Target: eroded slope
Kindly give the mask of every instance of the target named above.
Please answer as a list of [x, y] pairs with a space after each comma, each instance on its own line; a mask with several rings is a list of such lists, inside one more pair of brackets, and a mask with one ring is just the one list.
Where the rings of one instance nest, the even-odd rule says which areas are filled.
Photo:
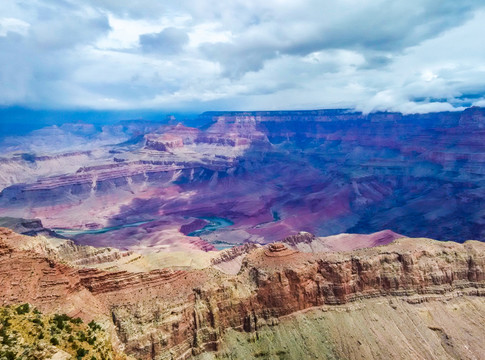
[[[483, 333], [483, 328], [472, 308], [473, 303], [481, 312], [485, 290], [485, 244], [471, 240], [463, 244], [422, 239], [401, 238], [385, 246], [340, 253], [304, 253], [290, 249], [282, 243], [250, 249], [241, 261], [242, 268], [237, 275], [225, 274], [211, 267], [199, 270], [161, 269], [148, 272], [108, 271], [93, 269], [78, 269], [59, 263], [34, 250], [20, 250], [9, 245], [13, 233], [4, 230], [0, 250], [0, 278], [4, 287], [0, 295], [0, 303], [30, 302], [43, 310], [60, 312], [90, 320], [95, 318], [112, 332], [114, 344], [139, 359], [181, 359], [213, 351], [223, 351], [236, 338], [259, 338], [275, 332], [291, 332], [300, 320], [284, 320], [309, 308], [327, 309], [329, 316], [321, 323], [309, 316], [308, 320], [318, 329], [331, 328], [332, 332], [321, 338], [334, 346], [327, 351], [340, 358], [355, 352], [367, 358], [371, 355], [363, 349], [360, 353], [343, 340], [344, 334], [373, 341], [390, 341], [383, 329], [389, 326], [403, 339], [411, 329], [429, 329], [413, 337], [409, 333], [410, 345], [387, 349], [397, 356], [408, 348], [416, 352], [426, 354], [435, 345], [420, 342], [431, 332], [435, 340], [451, 338], [451, 345], [443, 350], [450, 355], [452, 346], [459, 346], [458, 355], [467, 346], [473, 354], [483, 353], [483, 344], [474, 340], [474, 334]], [[439, 312], [455, 308], [440, 309], [439, 301], [457, 306], [455, 329]], [[426, 306], [419, 304], [429, 302], [430, 316], [436, 323], [420, 317]], [[250, 343], [247, 351], [274, 351], [262, 344], [253, 348]], [[351, 307], [346, 318], [336, 317], [343, 305]], [[365, 325], [373, 315], [381, 322], [371, 326]], [[333, 326], [340, 321], [344, 323], [339, 334]], [[281, 322], [284, 327], [266, 328]], [[463, 334], [453, 333], [460, 327]], [[302, 353], [306, 357], [311, 359], [311, 353]], [[384, 311], [379, 313], [379, 301]]]

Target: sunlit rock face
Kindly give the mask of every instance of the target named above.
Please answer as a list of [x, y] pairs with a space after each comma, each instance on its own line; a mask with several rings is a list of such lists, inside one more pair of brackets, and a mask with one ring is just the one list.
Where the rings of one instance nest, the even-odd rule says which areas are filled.
[[[54, 140], [29, 152], [6, 152], [0, 163], [0, 216], [41, 219], [46, 228], [79, 229], [66, 235], [83, 244], [108, 246], [137, 251], [171, 249], [177, 244], [221, 249], [246, 242], [270, 243], [305, 230], [319, 237], [342, 233], [368, 234], [388, 229], [405, 236], [425, 236], [443, 240], [485, 239], [485, 109], [471, 108], [464, 111], [413, 115], [394, 113], [372, 113], [367, 115], [343, 110], [205, 113], [200, 116], [198, 129], [180, 124], [154, 126], [136, 122], [97, 129], [87, 126], [62, 126], [62, 132], [98, 141], [100, 145], [59, 153]], [[39, 144], [39, 133], [48, 136], [50, 129], [46, 127], [23, 141]]]
[[[292, 359], [313, 359], [326, 352], [333, 359], [414, 359], [418, 353], [425, 359], [479, 359], [484, 352], [483, 334], [485, 330], [485, 242], [469, 241], [463, 243], [434, 241], [430, 239], [399, 238], [387, 245], [347, 252], [300, 252], [281, 242], [264, 245], [248, 244], [223, 251], [207, 265], [200, 268], [140, 268], [143, 262], [138, 254], [74, 245], [70, 240], [56, 241], [41, 236], [34, 238], [17, 234], [8, 229], [0, 228], [0, 301], [4, 306], [28, 303], [47, 313], [65, 313], [70, 316], [80, 317], [87, 323], [94, 319], [109, 331], [115, 344], [135, 359], [184, 359], [199, 355], [203, 358], [228, 358], [235, 351], [238, 359], [262, 359], [260, 346], [264, 346], [266, 352], [283, 354], [289, 351]], [[293, 245], [316, 242], [311, 234], [300, 234], [290, 241]], [[376, 343], [376, 353], [361, 345]], [[375, 241], [393, 234], [373, 234]], [[271, 346], [265, 345], [265, 338], [275, 343]], [[135, 269], [128, 267], [134, 262], [139, 262]], [[331, 239], [323, 239], [323, 243], [332, 244]]]

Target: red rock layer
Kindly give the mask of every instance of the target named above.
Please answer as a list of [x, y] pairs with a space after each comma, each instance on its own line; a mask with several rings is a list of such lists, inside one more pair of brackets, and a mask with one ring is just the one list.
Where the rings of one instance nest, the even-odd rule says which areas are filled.
[[289, 249], [285, 244], [281, 243], [277, 242], [279, 243], [273, 243], [267, 246], [264, 252], [265, 256], [270, 257], [284, 257], [292, 255], [296, 253], [296, 251]]
[[234, 328], [243, 331], [253, 331], [263, 324], [276, 322], [279, 317], [322, 304], [341, 304], [363, 298], [383, 296], [405, 296], [411, 301], [422, 301], [428, 296], [445, 294], [485, 296], [485, 244], [471, 240], [464, 244], [437, 242], [433, 240], [402, 238], [387, 246], [344, 253], [302, 253], [290, 250], [281, 244], [254, 249], [247, 254], [238, 276], [227, 276], [213, 269], [190, 271], [160, 270], [145, 273], [105, 272], [94, 270], [76, 270], [50, 260], [33, 252], [14, 250], [2, 239], [18, 235], [3, 230], [0, 234], [0, 279], [2, 286], [0, 300], [2, 304], [28, 302], [42, 308], [79, 314], [86, 318], [103, 316], [111, 318], [119, 338], [126, 346], [126, 351], [140, 359], [162, 358], [169, 355], [179, 359], [208, 350], [216, 350], [225, 328]]
[[46, 257], [30, 251], [17, 251], [8, 246], [2, 237], [9, 235], [7, 231], [0, 232], [0, 282], [1, 286], [0, 295], [0, 304], [6, 304], [24, 302], [28, 302], [46, 309], [52, 309], [65, 300], [69, 294], [80, 291], [79, 282], [79, 277], [76, 270], [64, 265], [56, 263]]

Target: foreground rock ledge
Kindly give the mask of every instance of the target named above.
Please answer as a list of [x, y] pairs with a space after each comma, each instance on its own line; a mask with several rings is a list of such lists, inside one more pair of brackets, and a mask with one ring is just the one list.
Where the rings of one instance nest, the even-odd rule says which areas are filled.
[[[372, 298], [404, 300], [409, 306], [428, 301], [458, 298], [476, 298], [483, 308], [485, 289], [485, 243], [470, 240], [462, 244], [422, 239], [401, 238], [386, 246], [341, 253], [303, 253], [288, 249], [282, 244], [252, 249], [244, 258], [240, 272], [234, 276], [226, 275], [213, 268], [186, 271], [165, 269], [142, 273], [110, 272], [88, 269], [76, 269], [33, 251], [22, 251], [14, 248], [19, 235], [5, 229], [0, 230], [0, 303], [7, 304], [30, 302], [44, 311], [66, 312], [68, 315], [100, 320], [113, 330], [114, 343], [128, 354], [138, 359], [173, 359], [188, 358], [209, 351], [223, 351], [226, 339], [234, 338], [233, 332], [257, 335], [291, 316], [300, 316], [301, 311], [309, 308], [334, 309], [361, 304], [374, 304]], [[466, 358], [455, 345], [446, 344], [446, 331], [439, 327], [434, 332], [443, 338], [451, 358]], [[460, 345], [469, 352], [469, 359], [475, 354], [485, 353], [484, 345], [478, 342], [465, 343]], [[482, 324], [479, 330], [485, 336], [485, 329]]]

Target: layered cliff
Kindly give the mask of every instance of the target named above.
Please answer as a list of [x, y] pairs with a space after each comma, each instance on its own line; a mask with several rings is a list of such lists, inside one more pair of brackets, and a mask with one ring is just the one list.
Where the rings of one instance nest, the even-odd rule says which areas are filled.
[[[241, 261], [242, 266], [237, 275], [227, 275], [213, 268], [198, 270], [183, 270], [167, 269], [134, 273], [123, 271], [110, 272], [93, 269], [81, 270], [57, 263], [34, 250], [19, 250], [9, 245], [12, 233], [4, 230], [1, 242], [0, 275], [4, 288], [0, 294], [2, 304], [29, 302], [46, 311], [60, 311], [87, 319], [99, 318], [105, 326], [111, 327], [127, 353], [138, 359], [181, 359], [216, 350], [215, 356], [223, 356], [231, 339], [247, 336], [256, 345], [245, 347], [255, 351], [249, 358], [256, 357], [260, 337], [290, 328], [301, 320], [300, 311], [318, 308], [330, 311], [330, 316], [309, 314], [313, 326], [325, 326], [336, 320], [333, 311], [348, 311], [348, 322], [353, 316], [353, 311], [368, 306], [370, 312], [363, 317], [357, 311], [355, 320], [379, 315], [379, 303], [371, 299], [381, 299], [385, 302], [384, 317], [390, 316], [388, 305], [403, 309], [393, 321], [397, 322], [423, 302], [450, 301], [450, 306], [483, 308], [485, 291], [485, 244], [473, 240], [462, 244], [424, 239], [401, 238], [385, 246], [340, 253], [304, 253], [293, 250], [281, 243], [250, 249]], [[463, 358], [478, 358], [484, 351], [483, 344], [461, 337], [458, 342], [451, 338], [454, 354]], [[459, 325], [473, 333], [485, 333], [484, 326], [476, 323], [467, 326], [468, 318], [459, 315]], [[430, 330], [440, 336], [451, 336], [452, 330], [435, 324]], [[215, 266], [243, 255], [244, 252], [215, 261]], [[338, 355], [342, 344], [337, 342], [329, 351]], [[441, 306], [428, 305], [433, 317]], [[413, 349], [419, 350], [419, 338], [413, 338]], [[361, 355], [365, 358], [371, 358], [368, 352], [362, 350]], [[321, 339], [328, 341], [334, 333]], [[422, 349], [428, 350], [428, 345], [421, 345]], [[308, 354], [301, 358], [312, 358]]]
[[[182, 125], [146, 126], [139, 122], [109, 132], [119, 135], [119, 142], [79, 151], [50, 151], [6, 154], [0, 161], [0, 216], [41, 219], [46, 227], [82, 230], [101, 230], [96, 233], [75, 233], [71, 238], [81, 244], [114, 247], [125, 250], [198, 248], [202, 250], [213, 250], [209, 243], [219, 248], [251, 242], [263, 244], [280, 240], [303, 229], [320, 237], [343, 233], [373, 233], [387, 228], [406, 236], [426, 236], [443, 240], [485, 239], [485, 185], [484, 108], [471, 108], [464, 111], [424, 114], [375, 113], [365, 114], [343, 110], [205, 113], [200, 116], [200, 126], [196, 128]], [[185, 236], [202, 229], [206, 218], [224, 219], [229, 225], [197, 234], [204, 242]], [[64, 129], [91, 140], [96, 129], [74, 125]], [[45, 136], [58, 130], [46, 127], [42, 132]]]
[[401, 298], [381, 299], [366, 299], [350, 304], [334, 306], [325, 306], [304, 311], [282, 318], [277, 322], [260, 326], [257, 333], [248, 333], [230, 330], [225, 333], [224, 340], [218, 352], [209, 354], [205, 353], [196, 358], [200, 359], [243, 359], [247, 360], [266, 359], [323, 359], [328, 360], [347, 359], [351, 360], [364, 359], [374, 360], [399, 359], [417, 359], [424, 360], [447, 359], [482, 359], [485, 305], [482, 298], [463, 296], [451, 298], [443, 296], [416, 304]]

